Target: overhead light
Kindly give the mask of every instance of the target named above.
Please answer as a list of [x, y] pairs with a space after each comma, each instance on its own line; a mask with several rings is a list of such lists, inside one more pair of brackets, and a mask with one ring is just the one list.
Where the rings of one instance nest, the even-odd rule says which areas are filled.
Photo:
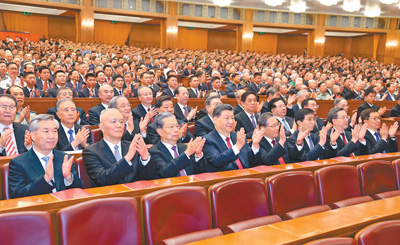
[[178, 33], [178, 28], [174, 26], [170, 26], [172, 27], [168, 27], [166, 31], [168, 33], [174, 34]]
[[215, 0], [213, 1], [215, 5], [223, 7], [225, 6], [229, 6], [230, 4], [230, 0]]
[[140, 23], [145, 22], [151, 20], [151, 18], [147, 18], [135, 17], [130, 16], [114, 15], [104, 14], [94, 13], [94, 19], [101, 20], [116, 21], [132, 23]]
[[376, 6], [372, 7], [367, 7], [364, 12], [364, 15], [368, 17], [372, 17], [371, 18], [380, 16], [380, 8], [379, 6]]
[[325, 40], [327, 39], [323, 38], [318, 38], [317, 40], [316, 38], [314, 42], [317, 43], [321, 43], [319, 44], [325, 43]]
[[398, 41], [396, 40], [392, 40], [394, 41], [388, 41], [386, 44], [387, 47], [396, 47], [398, 45]]
[[61, 10], [48, 8], [36, 7], [23, 5], [11, 4], [4, 3], [0, 3], [0, 9], [3, 10], [13, 11], [20, 12], [26, 12], [39, 14], [52, 15], [58, 15], [62, 14], [66, 12], [66, 10]]
[[343, 6], [343, 10], [344, 10], [348, 12], [352, 12], [359, 11], [360, 9], [360, 0], [344, 0]]
[[284, 0], [265, 0], [265, 4], [269, 5], [270, 6], [274, 6], [272, 7], [282, 5], [283, 1]]
[[190, 27], [201, 28], [210, 29], [214, 29], [222, 27], [223, 27], [227, 26], [223, 24], [222, 25], [220, 24], [206, 23], [194, 22], [178, 21], [178, 26], [181, 27]]
[[385, 4], [395, 4], [399, 2], [399, 0], [378, 0], [382, 3]]
[[296, 13], [305, 12], [306, 8], [306, 3], [300, 0], [301, 1], [292, 1], [290, 7], [289, 6], [290, 11], [291, 11]]
[[250, 39], [253, 38], [253, 32], [248, 32], [250, 33], [243, 33], [242, 38], [246, 39]]
[[330, 6], [335, 5], [338, 3], [338, 0], [320, 0], [320, 3], [326, 6]]

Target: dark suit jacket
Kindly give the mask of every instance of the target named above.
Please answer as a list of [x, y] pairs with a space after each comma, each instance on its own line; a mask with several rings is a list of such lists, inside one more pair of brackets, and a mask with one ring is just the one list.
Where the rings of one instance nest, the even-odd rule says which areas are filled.
[[397, 105], [392, 108], [391, 109], [390, 117], [400, 117], [400, 105]]
[[269, 105], [268, 101], [266, 100], [264, 103], [263, 108], [262, 106], [261, 114], [265, 113], [266, 112], [270, 112], [270, 110], [268, 105]]
[[190, 71], [187, 69], [183, 69], [182, 72], [181, 78], [185, 78], [191, 76], [189, 75], [194, 75], [196, 73], [195, 69], [190, 70]]
[[[250, 83], [247, 87], [248, 88], [247, 90], [248, 92], [252, 91], [256, 93], [257, 95], [259, 91], [260, 90], [255, 83]], [[263, 87], [261, 83], [260, 85], [260, 88]]]
[[[78, 97], [90, 98], [88, 97], [90, 96], [88, 87], [86, 87], [82, 90], [78, 91]], [[98, 89], [94, 88], [95, 98], [98, 98], [99, 97], [99, 93]]]
[[[352, 140], [351, 142], [352, 136], [351, 132], [345, 130], [344, 132], [346, 137], [347, 142], [346, 146], [345, 144], [341, 137], [338, 138], [336, 142], [338, 147], [336, 155], [338, 156], [342, 156], [349, 157], [351, 153], [358, 156], [359, 155], [366, 155], [368, 154], [367, 150], [367, 146], [362, 144], [358, 141], [355, 144]], [[332, 131], [332, 129], [330, 129], [327, 134], [327, 138], [326, 145], [330, 144], [330, 135]]]
[[162, 95], [167, 95], [172, 97], [173, 99], [175, 96], [169, 88], [166, 89], [162, 90]]
[[[27, 87], [26, 87], [22, 88], [22, 89], [24, 93], [25, 98], [29, 98], [30, 96], [30, 95], [29, 91]], [[45, 95], [43, 91], [39, 89], [40, 97], [44, 97]], [[36, 86], [35, 84], [35, 89], [38, 89]]]
[[[141, 118], [144, 118], [146, 116], [147, 112], [143, 105], [141, 104], [139, 104], [139, 105], [132, 109], [133, 120], [139, 122], [140, 122]], [[152, 106], [153, 108], [153, 105]]]
[[[238, 131], [243, 127], [245, 131], [247, 139], [251, 139], [254, 131], [254, 128], [252, 122], [245, 112], [244, 111], [235, 115], [235, 119], [237, 123], [236, 125], [236, 129], [234, 130]], [[255, 118], [255, 123], [257, 126], [257, 121], [259, 116], [256, 114], [254, 114]]]
[[378, 111], [379, 109], [380, 108], [376, 105], [372, 105], [372, 107], [366, 102], [364, 102], [364, 103], [360, 105], [357, 111], [357, 117], [361, 117], [360, 116], [363, 110], [364, 111], [366, 109], [370, 109], [370, 108], [374, 109]]
[[317, 117], [316, 121], [316, 125], [314, 127], [313, 131], [311, 132], [316, 133], [317, 133], [321, 130], [324, 125], [324, 123], [322, 119], [318, 117]]
[[197, 118], [196, 116], [197, 120], [195, 121], [199, 120], [207, 115], [208, 115], [208, 110], [207, 112], [206, 108], [202, 108], [204, 109], [199, 110], [197, 114]]
[[226, 85], [225, 89], [225, 93], [226, 92], [228, 97], [231, 98], [235, 98], [235, 91], [239, 90], [240, 89], [244, 89], [244, 86], [240, 83], [236, 86], [233, 82]]
[[[174, 114], [176, 118], [183, 121], [187, 121], [186, 117], [184, 116], [184, 112], [183, 112], [178, 104], [175, 104], [174, 107]], [[192, 108], [193, 107], [187, 106], [188, 114], [191, 112]], [[190, 120], [193, 121], [195, 120]]]
[[[196, 94], [193, 90], [192, 88], [188, 88], [189, 98], [198, 98]], [[200, 98], [203, 98], [202, 95], [201, 91], [202, 93], [202, 91], [198, 89], [198, 93], [200, 93]]]
[[[385, 94], [388, 94], [386, 98], [384, 99], [387, 101], [395, 101], [396, 100], [394, 97], [394, 99], [390, 96], [389, 92], [386, 91], [382, 96]], [[396, 97], [396, 95], [392, 95], [395, 97]]]
[[300, 110], [300, 108], [298, 104], [299, 103], [295, 103], [292, 108], [294, 115]]
[[95, 106], [90, 109], [89, 110], [89, 121], [90, 125], [99, 125], [100, 121], [100, 113], [106, 108], [101, 104]]
[[242, 107], [237, 104], [237, 106], [236, 104], [233, 108], [234, 114], [235, 115], [239, 113], [244, 111], [243, 107]]
[[[289, 125], [290, 129], [294, 128], [293, 127], [294, 119], [290, 117], [286, 116], [284, 118], [288, 125]], [[290, 134], [292, 134], [290, 130], [286, 130], [285, 128], [285, 135], [288, 137], [292, 135]], [[279, 119], [278, 121], [280, 122]]]
[[[41, 164], [41, 163], [32, 148], [31, 150], [11, 160], [9, 167], [9, 186], [12, 198], [23, 197], [51, 193], [54, 187], [46, 182], [44, 178], [45, 171]], [[83, 185], [77, 174], [76, 170], [74, 166], [71, 167], [71, 172], [73, 176], [73, 183], [69, 186], [65, 186], [64, 182], [64, 178], [62, 174], [62, 163], [66, 154], [60, 151], [54, 150], [53, 151], [54, 158], [53, 163], [55, 186], [57, 191], [73, 188], [82, 188]]]
[[180, 170], [184, 169], [187, 175], [191, 175], [206, 172], [206, 161], [204, 156], [196, 163], [194, 153], [189, 159], [184, 152], [186, 150], [187, 146], [181, 143], [177, 143], [178, 152], [179, 156], [175, 160], [165, 145], [160, 141], [149, 149], [149, 151], [153, 159], [156, 169], [156, 176], [160, 178], [167, 178], [172, 177], [181, 176], [179, 172]]
[[317, 160], [318, 158], [322, 159], [326, 159], [331, 158], [336, 156], [336, 149], [333, 149], [329, 143], [328, 147], [323, 147], [319, 144], [319, 140], [320, 140], [318, 135], [314, 133], [310, 133], [314, 146], [312, 149], [310, 149], [305, 138], [303, 141], [303, 147], [300, 152], [296, 146], [297, 137], [299, 132], [298, 130], [287, 139], [288, 152], [289, 156], [292, 162], [309, 161]]
[[[260, 151], [255, 156], [250, 146], [245, 141], [245, 144], [240, 151], [238, 155], [235, 155], [231, 147], [230, 150], [224, 141], [216, 130], [215, 130], [204, 136], [206, 140], [203, 150], [204, 155], [209, 164], [207, 166], [207, 172], [216, 172], [223, 171], [239, 169], [235, 161], [239, 157], [240, 161], [244, 168], [248, 168], [256, 164], [260, 161]], [[231, 140], [233, 144], [232, 146], [236, 144], [237, 137], [236, 132], [232, 132], [230, 135]]]
[[[37, 78], [36, 83], [36, 87], [41, 90], [43, 90], [43, 81], [39, 78], [41, 77]], [[47, 81], [49, 82], [48, 86], [49, 90], [51, 87], [55, 87], [55, 83], [53, 81], [49, 80]]]
[[112, 151], [104, 140], [100, 141], [91, 145], [84, 149], [82, 154], [83, 160], [87, 173], [91, 180], [92, 185], [97, 186], [104, 186], [118, 184], [128, 183], [139, 180], [149, 180], [154, 178], [155, 172], [155, 168], [152, 157], [146, 166], [141, 165], [139, 154], [137, 152], [131, 160], [132, 166], [129, 165], [124, 156], [127, 154], [129, 148], [130, 142], [126, 141], [121, 141], [122, 158], [117, 162]]
[[[70, 142], [69, 141], [69, 137], [67, 137], [66, 132], [65, 132], [63, 127], [60, 124], [60, 127], [58, 129], [58, 141], [56, 147], [57, 150], [64, 151], [74, 151]], [[91, 131], [89, 128], [89, 135], [86, 141], [89, 144], [93, 143]], [[75, 134], [84, 126], [78, 125], [80, 124], [75, 124], [74, 126]], [[84, 148], [80, 145], [78, 146], [79, 150], [82, 150]]]
[[57, 91], [58, 87], [56, 86], [52, 88], [50, 88], [47, 92], [46, 97], [56, 98], [57, 96]]
[[[90, 125], [90, 124], [86, 116], [86, 114], [83, 108], [78, 107], [76, 108], [79, 113], [80, 123], [78, 124], [83, 125]], [[46, 113], [54, 116], [56, 120], [60, 122], [61, 121], [57, 114], [57, 110], [56, 106], [49, 108]]]
[[278, 144], [279, 140], [277, 137], [276, 141], [276, 145], [272, 146], [264, 136], [259, 145], [260, 147], [260, 155], [261, 153], [260, 162], [256, 165], [280, 165], [279, 158], [283, 156], [285, 163], [290, 163], [290, 160], [288, 154], [287, 155], [286, 142], [283, 148], [279, 143]]
[[380, 135], [380, 132], [379, 134], [380, 140], [377, 142], [374, 135], [373, 135], [367, 130], [365, 137], [367, 148], [368, 154], [383, 153], [383, 151], [386, 151], [386, 153], [395, 152], [399, 151], [398, 150], [398, 143], [396, 138], [392, 139], [388, 137], [387, 141], [383, 140]]
[[158, 85], [154, 84], [150, 87], [152, 90], [153, 94], [153, 98], [156, 98], [157, 94], [160, 90], [160, 87]]
[[[14, 134], [18, 151], [19, 154], [21, 154], [25, 152], [27, 152], [27, 150], [24, 143], [25, 143], [25, 131], [29, 131], [29, 127], [25, 125], [17, 123], [14, 122], [13, 124]], [[6, 151], [4, 148], [3, 150], [0, 154], [2, 156], [6, 156]]]
[[195, 123], [195, 131], [194, 133], [196, 137], [200, 136], [204, 137], [203, 136], [209, 133], [215, 129], [214, 123], [212, 121], [208, 115], [205, 116], [199, 120], [198, 119]]
[[[156, 130], [155, 124], [153, 123], [152, 123], [148, 125], [147, 130], [147, 137], [148, 142], [145, 143], [152, 144], [156, 144], [160, 141], [160, 137]], [[179, 139], [178, 142], [181, 143], [187, 143], [193, 138], [194, 138], [193, 134], [189, 131], [189, 128], [188, 128], [185, 136], [183, 139]], [[177, 119], [177, 121], [180, 125], [185, 123], [186, 122]]]

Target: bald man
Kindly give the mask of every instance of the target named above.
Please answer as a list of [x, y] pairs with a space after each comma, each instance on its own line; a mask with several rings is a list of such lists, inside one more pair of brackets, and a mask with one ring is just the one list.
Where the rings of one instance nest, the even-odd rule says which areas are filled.
[[132, 142], [121, 140], [124, 132], [124, 120], [122, 114], [115, 108], [102, 110], [100, 117], [100, 122], [99, 127], [103, 134], [103, 139], [100, 141], [91, 145], [84, 149], [82, 154], [83, 160], [87, 173], [91, 180], [92, 186], [103, 186], [127, 183], [139, 180], [144, 180], [153, 179], [155, 175], [155, 168], [145, 143], [141, 135], [137, 133], [133, 138]]
[[110, 101], [113, 97], [114, 96], [114, 92], [113, 88], [109, 85], [104, 85], [99, 88], [99, 96], [101, 100], [101, 103], [89, 109], [89, 121], [91, 125], [99, 125], [100, 121], [100, 113], [105, 109], [107, 109]]

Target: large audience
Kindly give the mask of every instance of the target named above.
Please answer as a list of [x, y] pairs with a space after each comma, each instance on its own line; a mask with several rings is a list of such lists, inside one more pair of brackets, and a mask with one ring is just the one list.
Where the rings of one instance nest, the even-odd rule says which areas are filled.
[[[146, 179], [163, 178], [246, 168], [259, 165], [275, 165], [296, 162], [380, 153], [397, 152], [396, 132], [398, 128], [397, 122], [389, 127], [381, 123], [381, 118], [390, 109], [390, 116], [400, 117], [400, 66], [393, 64], [387, 64], [361, 57], [349, 59], [340, 54], [335, 56], [315, 57], [305, 55], [275, 54], [218, 50], [211, 51], [136, 47], [101, 43], [76, 43], [66, 40], [42, 39], [37, 42], [8, 37], [0, 42], [0, 154], [8, 156], [19, 155], [10, 162], [9, 184], [12, 198], [53, 192], [83, 186], [73, 166], [73, 160], [64, 152], [82, 150], [83, 161], [93, 186], [104, 186]], [[26, 98], [42, 98], [57, 97], [57, 105], [47, 109], [47, 114], [38, 115], [23, 104]], [[101, 102], [86, 113], [73, 102], [75, 97], [100, 98]], [[334, 107], [330, 110], [327, 119], [317, 118], [318, 100], [333, 100]], [[103, 139], [94, 144], [90, 130], [86, 125], [99, 126]], [[192, 108], [187, 103], [193, 98], [204, 98], [205, 109]], [[365, 100], [354, 114], [348, 110], [348, 100]], [[392, 108], [378, 107], [374, 101], [397, 101], [398, 105]], [[234, 107], [223, 103], [225, 98], [234, 98], [238, 102]], [[128, 98], [139, 98], [140, 104], [133, 109]], [[194, 123], [194, 135], [188, 128]]]

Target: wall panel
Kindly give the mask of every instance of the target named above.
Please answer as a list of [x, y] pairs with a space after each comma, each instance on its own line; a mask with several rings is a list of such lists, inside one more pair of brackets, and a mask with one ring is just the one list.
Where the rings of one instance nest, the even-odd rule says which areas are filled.
[[95, 20], [94, 25], [94, 41], [97, 42], [116, 44], [124, 45], [127, 40], [129, 35], [131, 31], [132, 25], [131, 23], [127, 23], [119, 22], [115, 24], [108, 21]]
[[178, 49], [182, 49], [182, 48], [194, 50], [199, 49], [203, 50], [207, 50], [208, 29], [194, 28], [196, 29], [189, 30], [188, 28], [184, 27], [179, 27], [178, 30]]
[[140, 47], [160, 47], [160, 41], [161, 43], [160, 34], [160, 25], [138, 24], [132, 24], [132, 28], [129, 35], [129, 45]]
[[305, 35], [278, 35], [277, 46], [277, 52], [280, 53], [287, 53], [301, 55], [303, 54], [305, 48], [307, 48], [307, 36]]
[[265, 53], [263, 52], [270, 53], [276, 53], [277, 47], [278, 35], [276, 34], [265, 34], [261, 35], [258, 33], [254, 33], [253, 38], [252, 49], [255, 51]]
[[370, 36], [354, 37], [352, 39], [351, 48], [351, 52], [352, 56], [359, 57], [372, 58], [373, 56], [373, 35], [368, 35]]
[[24, 15], [20, 12], [3, 11], [4, 21], [7, 31], [28, 32], [37, 34], [39, 38], [44, 36], [48, 37], [48, 17], [46, 16], [32, 14], [30, 15]]
[[352, 39], [351, 38], [337, 37], [326, 37], [324, 52], [325, 55], [333, 56], [342, 53], [344, 57], [348, 58], [352, 57], [350, 53], [351, 51], [351, 43]]
[[211, 51], [215, 49], [234, 50], [236, 50], [236, 31], [232, 31], [214, 30], [210, 30], [208, 31], [207, 50]]
[[48, 33], [49, 37], [52, 37], [58, 39], [60, 38], [65, 39], [71, 40], [75, 42], [76, 38], [76, 27], [75, 18], [68, 17], [50, 16], [48, 18]]

